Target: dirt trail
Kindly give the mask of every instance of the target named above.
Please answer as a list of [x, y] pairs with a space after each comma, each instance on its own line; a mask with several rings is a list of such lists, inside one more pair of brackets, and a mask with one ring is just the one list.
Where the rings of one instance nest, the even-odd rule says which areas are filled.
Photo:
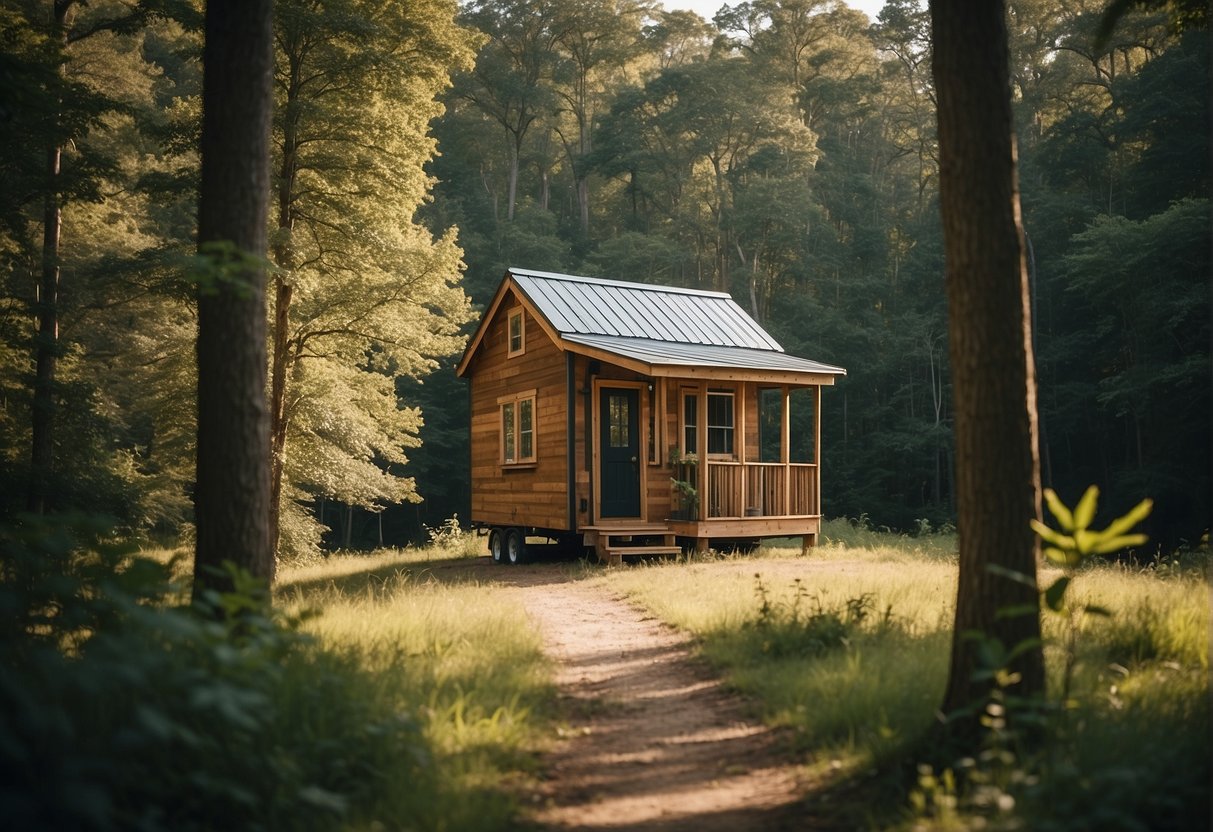
[[546, 778], [534, 820], [552, 830], [778, 830], [804, 827], [796, 768], [784, 751], [777, 733], [743, 716], [739, 700], [723, 691], [717, 679], [691, 657], [687, 639], [601, 587], [570, 581], [558, 570], [532, 566], [509, 574], [502, 570], [493, 577], [505, 580], [541, 632], [546, 652], [558, 663], [557, 682], [572, 714], [570, 729], [547, 760]]

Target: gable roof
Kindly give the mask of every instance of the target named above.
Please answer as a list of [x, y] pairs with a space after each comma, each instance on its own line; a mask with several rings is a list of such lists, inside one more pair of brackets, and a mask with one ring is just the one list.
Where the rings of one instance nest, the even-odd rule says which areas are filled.
[[721, 293], [536, 271], [510, 267], [456, 369], [462, 377], [506, 294], [512, 287], [561, 349], [620, 358], [649, 374], [666, 375], [660, 368], [678, 369], [685, 374], [691, 368], [703, 367], [783, 373], [808, 373], [831, 377], [845, 374], [845, 369], [787, 355], [780, 344], [725, 293]]

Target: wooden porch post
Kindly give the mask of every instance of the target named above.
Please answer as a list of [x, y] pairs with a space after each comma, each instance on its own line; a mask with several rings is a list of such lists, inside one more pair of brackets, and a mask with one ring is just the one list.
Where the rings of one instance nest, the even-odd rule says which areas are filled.
[[813, 458], [814, 464], [814, 513], [820, 517], [821, 513], [821, 391], [821, 385], [816, 385], [814, 389], [814, 426], [815, 430], [814, 443], [814, 454]]
[[739, 501], [738, 508], [741, 516], [746, 516], [746, 511], [748, 507], [746, 465], [746, 422], [747, 390], [750, 385], [746, 382], [740, 382], [738, 386], [735, 425], [735, 446], [736, 454], [739, 465], [738, 472], [740, 481], [739, 486]]
[[699, 509], [697, 516], [700, 523], [708, 518], [709, 503], [708, 498], [708, 422], [707, 389], [706, 383], [700, 383], [697, 389], [698, 426], [697, 431], [697, 453], [699, 461], [697, 474]]
[[790, 463], [790, 393], [789, 388], [786, 384], [781, 386], [782, 400], [781, 425], [781, 456], [783, 483], [783, 498], [782, 513], [785, 517], [791, 514]]

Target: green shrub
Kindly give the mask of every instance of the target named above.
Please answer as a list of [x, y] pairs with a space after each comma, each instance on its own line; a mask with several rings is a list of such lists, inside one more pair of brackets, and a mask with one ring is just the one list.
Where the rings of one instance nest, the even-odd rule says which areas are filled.
[[19, 529], [0, 532], [3, 570], [0, 593], [0, 814], [13, 829], [323, 829], [407, 818], [422, 828], [437, 825], [427, 814], [435, 791], [429, 750], [416, 721], [399, 710], [390, 692], [379, 689], [354, 655], [324, 650], [296, 629], [298, 622], [271, 614], [247, 581], [238, 581], [238, 592], [209, 600], [243, 612], [228, 620], [183, 606], [164, 565], [136, 557], [93, 520], [50, 525], [28, 521]]

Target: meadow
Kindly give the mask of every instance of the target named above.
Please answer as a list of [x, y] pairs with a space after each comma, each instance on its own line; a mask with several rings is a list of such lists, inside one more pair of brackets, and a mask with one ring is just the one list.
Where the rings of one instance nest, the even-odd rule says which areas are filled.
[[[984, 753], [942, 768], [912, 765], [933, 754], [921, 745], [936, 720], [946, 678], [956, 580], [955, 539], [948, 533], [908, 537], [874, 531], [861, 524], [832, 521], [824, 527], [823, 544], [804, 560], [796, 547], [767, 546], [750, 556], [722, 556], [688, 564], [656, 562], [603, 574], [597, 580], [648, 608], [664, 621], [694, 635], [701, 653], [769, 724], [786, 727], [822, 794], [847, 794], [865, 780], [877, 781], [838, 810], [839, 822], [854, 826], [933, 828], [1134, 829], [1203, 828], [1209, 821], [1209, 592], [1207, 551], [1142, 566], [1102, 563], [1083, 570], [1072, 583], [1072, 605], [1104, 608], [1110, 615], [1082, 615], [1073, 620], [1046, 611], [1043, 623], [1050, 688], [1047, 700], [1032, 706], [1042, 714], [1044, 741], [1030, 746], [998, 730]], [[1042, 586], [1054, 576], [1051, 570], [1042, 571]]]
[[628, 598], [692, 637], [696, 649], [764, 722], [781, 729], [806, 771], [806, 812], [846, 828], [1202, 829], [1209, 819], [1209, 556], [1204, 550], [1145, 565], [1107, 563], [1082, 569], [1071, 584], [1074, 604], [1104, 607], [1109, 615], [1044, 616], [1050, 694], [1033, 705], [1044, 741], [1028, 744], [998, 726], [998, 707], [1015, 707], [1013, 686], [989, 709], [992, 741], [974, 758], [941, 761], [922, 743], [935, 723], [945, 679], [956, 578], [955, 540], [946, 531], [901, 537], [834, 520], [808, 558], [777, 541], [749, 555], [710, 554], [603, 569], [583, 562], [495, 568], [479, 550], [484, 540], [454, 533], [425, 548], [336, 555], [282, 568], [274, 592], [275, 612], [263, 613], [249, 584], [213, 602], [235, 612], [226, 623], [194, 614], [183, 605], [187, 558], [170, 550], [131, 551], [94, 528], [3, 535], [6, 561], [0, 604], [7, 613], [0, 628], [0, 768], [15, 773], [0, 790], [0, 806], [18, 827], [87, 829], [208, 829], [221, 822], [243, 828], [492, 830], [524, 827], [545, 751], [563, 719], [539, 632], [528, 626], [519, 593], [545, 590], [497, 583], [501, 568], [588, 582]]

